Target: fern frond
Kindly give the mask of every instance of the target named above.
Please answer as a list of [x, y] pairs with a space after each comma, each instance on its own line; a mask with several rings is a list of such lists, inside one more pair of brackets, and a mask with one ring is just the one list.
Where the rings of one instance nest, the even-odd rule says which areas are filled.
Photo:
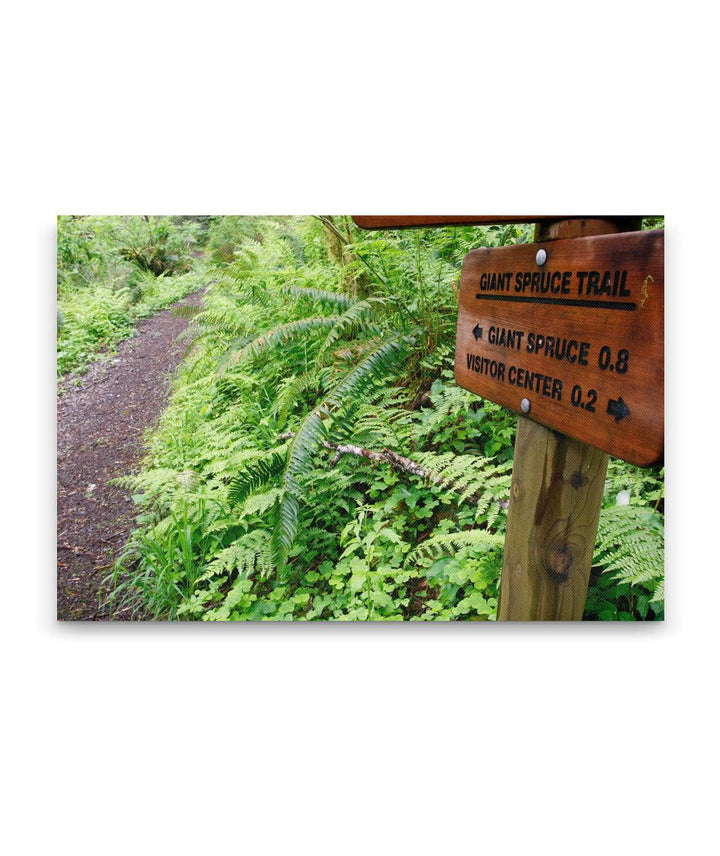
[[283, 493], [279, 503], [277, 518], [272, 540], [272, 550], [273, 558], [278, 568], [283, 567], [295, 537], [299, 512], [299, 494], [298, 477], [314, 467], [314, 456], [325, 438], [325, 431], [320, 410], [313, 410], [307, 415], [290, 444], [283, 483]]
[[246, 286], [241, 295], [236, 298], [240, 304], [240, 298], [242, 298], [241, 305], [246, 306], [249, 304], [261, 307], [266, 308], [275, 302], [275, 295], [268, 289], [266, 285], [254, 281], [248, 286]]
[[415, 414], [411, 411], [401, 407], [389, 406], [381, 407], [374, 406], [370, 407], [361, 407], [355, 418], [353, 435], [353, 441], [360, 445], [372, 448], [380, 448], [389, 447], [401, 453], [407, 454], [406, 447], [413, 445], [413, 431], [416, 420]]
[[256, 356], [262, 352], [267, 352], [278, 346], [289, 343], [300, 334], [318, 329], [329, 328], [336, 323], [338, 316], [320, 316], [297, 320], [281, 325], [271, 330], [250, 342], [235, 354], [233, 362], [237, 363], [248, 357]]
[[664, 542], [663, 518], [659, 513], [648, 507], [631, 505], [610, 507], [601, 512], [594, 558], [594, 563], [613, 575], [619, 582], [645, 586], [654, 590], [664, 578]]
[[319, 371], [310, 371], [304, 374], [291, 378], [283, 383], [280, 388], [274, 405], [274, 409], [278, 417], [280, 424], [284, 424], [289, 414], [298, 403], [304, 393], [315, 390], [324, 391], [327, 387], [330, 370], [326, 368]]
[[415, 458], [431, 476], [435, 482], [451, 491], [459, 504], [471, 498], [476, 502], [478, 515], [483, 514], [493, 505], [497, 505], [508, 498], [510, 492], [512, 461], [499, 463], [487, 458], [470, 455], [459, 455], [451, 452], [442, 454], [432, 453], [415, 454]]
[[216, 376], [221, 377], [232, 366], [236, 365], [236, 359], [238, 351], [256, 338], [255, 335], [247, 335], [234, 338], [228, 345], [218, 360], [216, 367]]
[[352, 435], [353, 442], [361, 446], [371, 448], [392, 448], [402, 452], [402, 445], [398, 440], [398, 435], [393, 426], [384, 416], [384, 412], [362, 411], [354, 421], [354, 427]]
[[406, 564], [418, 563], [453, 553], [464, 547], [479, 547], [488, 551], [502, 547], [504, 540], [502, 536], [483, 529], [475, 529], [454, 533], [446, 533], [428, 538], [407, 555]]
[[242, 513], [244, 517], [256, 514], [262, 514], [275, 505], [282, 495], [282, 491], [278, 488], [273, 488], [262, 493], [258, 493], [248, 496], [243, 505]]
[[315, 454], [326, 438], [326, 431], [322, 418], [332, 410], [340, 410], [349, 399], [358, 397], [371, 386], [387, 378], [397, 366], [399, 356], [412, 342], [411, 337], [401, 334], [397, 334], [381, 343], [339, 382], [319, 407], [309, 413], [296, 433], [289, 448], [284, 480], [282, 498], [279, 503], [277, 521], [273, 536], [273, 557], [279, 569], [284, 565], [296, 534], [299, 511], [299, 490], [298, 479], [315, 466]]
[[[201, 586], [194, 596], [195, 604], [191, 601], [187, 604], [187, 612], [200, 612], [202, 619], [212, 621], [230, 619], [232, 611], [241, 601], [251, 584], [248, 579], [251, 575], [266, 576], [272, 569], [272, 561], [270, 553], [270, 536], [266, 530], [256, 529], [244, 535], [231, 545], [220, 551], [213, 561], [209, 564], [199, 583], [209, 582], [209, 588], [204, 590]], [[215, 597], [221, 585], [236, 574], [235, 582], [225, 594], [221, 605], [208, 611], [204, 605], [210, 599]]]
[[314, 303], [345, 309], [351, 306], [356, 302], [354, 298], [344, 294], [310, 287], [290, 286], [286, 286], [282, 288], [282, 295], [289, 295], [299, 299], [306, 299]]
[[397, 333], [378, 345], [337, 384], [326, 399], [326, 406], [334, 408], [340, 408], [351, 398], [357, 399], [370, 388], [381, 382], [387, 382], [388, 378], [394, 374], [402, 364], [402, 355], [413, 343], [413, 334], [408, 335]]
[[269, 533], [265, 530], [259, 529], [254, 529], [241, 537], [228, 547], [222, 549], [209, 564], [201, 580], [210, 579], [214, 577], [222, 577], [227, 578], [237, 571], [238, 578], [246, 578], [256, 571], [263, 575], [267, 574], [272, 568]]
[[348, 338], [356, 333], [363, 321], [383, 307], [394, 301], [392, 298], [382, 297], [371, 297], [359, 302], [355, 302], [338, 318], [337, 322], [330, 331], [320, 350], [320, 354], [325, 353], [343, 338]]
[[222, 269], [222, 273], [227, 276], [235, 282], [240, 282], [245, 278], [252, 275], [258, 267], [258, 258], [259, 254], [248, 247], [248, 245], [236, 250], [234, 259], [229, 265]]
[[[265, 449], [261, 451], [254, 447], [248, 448], [239, 443], [225, 446], [222, 456], [212, 458], [202, 469], [202, 474], [206, 479], [219, 478], [226, 480], [231, 479], [240, 471], [244, 471], [246, 467], [254, 464], [258, 459], [266, 457], [268, 453]], [[271, 449], [272, 453], [285, 457], [288, 444], [282, 444]], [[218, 439], [218, 444], [222, 440]]]
[[215, 299], [195, 318], [214, 335], [220, 332], [230, 335], [240, 335], [254, 332], [253, 339], [257, 334], [257, 330], [262, 329], [266, 322], [268, 310], [261, 306], [252, 305], [252, 301], [244, 300], [240, 302], [233, 296], [224, 295]]
[[285, 457], [273, 450], [270, 454], [247, 464], [243, 470], [232, 480], [228, 492], [228, 500], [232, 505], [236, 505], [244, 501], [250, 494], [282, 472], [285, 466]]

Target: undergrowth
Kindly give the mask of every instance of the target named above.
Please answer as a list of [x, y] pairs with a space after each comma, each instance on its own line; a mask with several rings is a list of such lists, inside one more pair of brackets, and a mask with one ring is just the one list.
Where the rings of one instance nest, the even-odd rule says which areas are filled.
[[57, 373], [60, 378], [74, 370], [82, 371], [101, 351], [111, 352], [116, 343], [132, 334], [136, 321], [167, 307], [203, 286], [206, 280], [204, 260], [199, 255], [201, 225], [181, 219], [128, 217], [58, 217], [57, 359]]

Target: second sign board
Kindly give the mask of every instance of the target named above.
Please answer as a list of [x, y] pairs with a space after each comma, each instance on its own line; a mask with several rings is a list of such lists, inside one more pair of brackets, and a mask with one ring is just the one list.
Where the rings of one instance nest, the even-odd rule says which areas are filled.
[[461, 386], [550, 427], [638, 465], [649, 465], [662, 459], [664, 440], [663, 404], [664, 272], [664, 231], [639, 232], [470, 251], [462, 269], [455, 363], [456, 379]]

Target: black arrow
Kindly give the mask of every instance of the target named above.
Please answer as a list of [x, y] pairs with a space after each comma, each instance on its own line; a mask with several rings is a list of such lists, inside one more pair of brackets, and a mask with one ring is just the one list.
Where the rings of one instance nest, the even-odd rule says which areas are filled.
[[477, 324], [473, 330], [473, 333], [476, 340], [478, 340], [482, 338], [483, 333], [483, 329], [478, 325]]
[[620, 395], [619, 400], [614, 400], [610, 399], [607, 406], [607, 413], [614, 417], [617, 424], [623, 419], [630, 415], [630, 409]]

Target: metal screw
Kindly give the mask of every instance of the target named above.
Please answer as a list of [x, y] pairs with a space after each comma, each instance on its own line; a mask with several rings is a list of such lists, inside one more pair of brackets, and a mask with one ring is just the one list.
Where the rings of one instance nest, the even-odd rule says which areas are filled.
[[521, 411], [525, 414], [529, 413], [531, 409], [531, 404], [528, 398], [524, 398], [521, 402]]
[[542, 266], [546, 263], [547, 257], [547, 252], [543, 249], [538, 249], [536, 256], [536, 262], [538, 266]]

